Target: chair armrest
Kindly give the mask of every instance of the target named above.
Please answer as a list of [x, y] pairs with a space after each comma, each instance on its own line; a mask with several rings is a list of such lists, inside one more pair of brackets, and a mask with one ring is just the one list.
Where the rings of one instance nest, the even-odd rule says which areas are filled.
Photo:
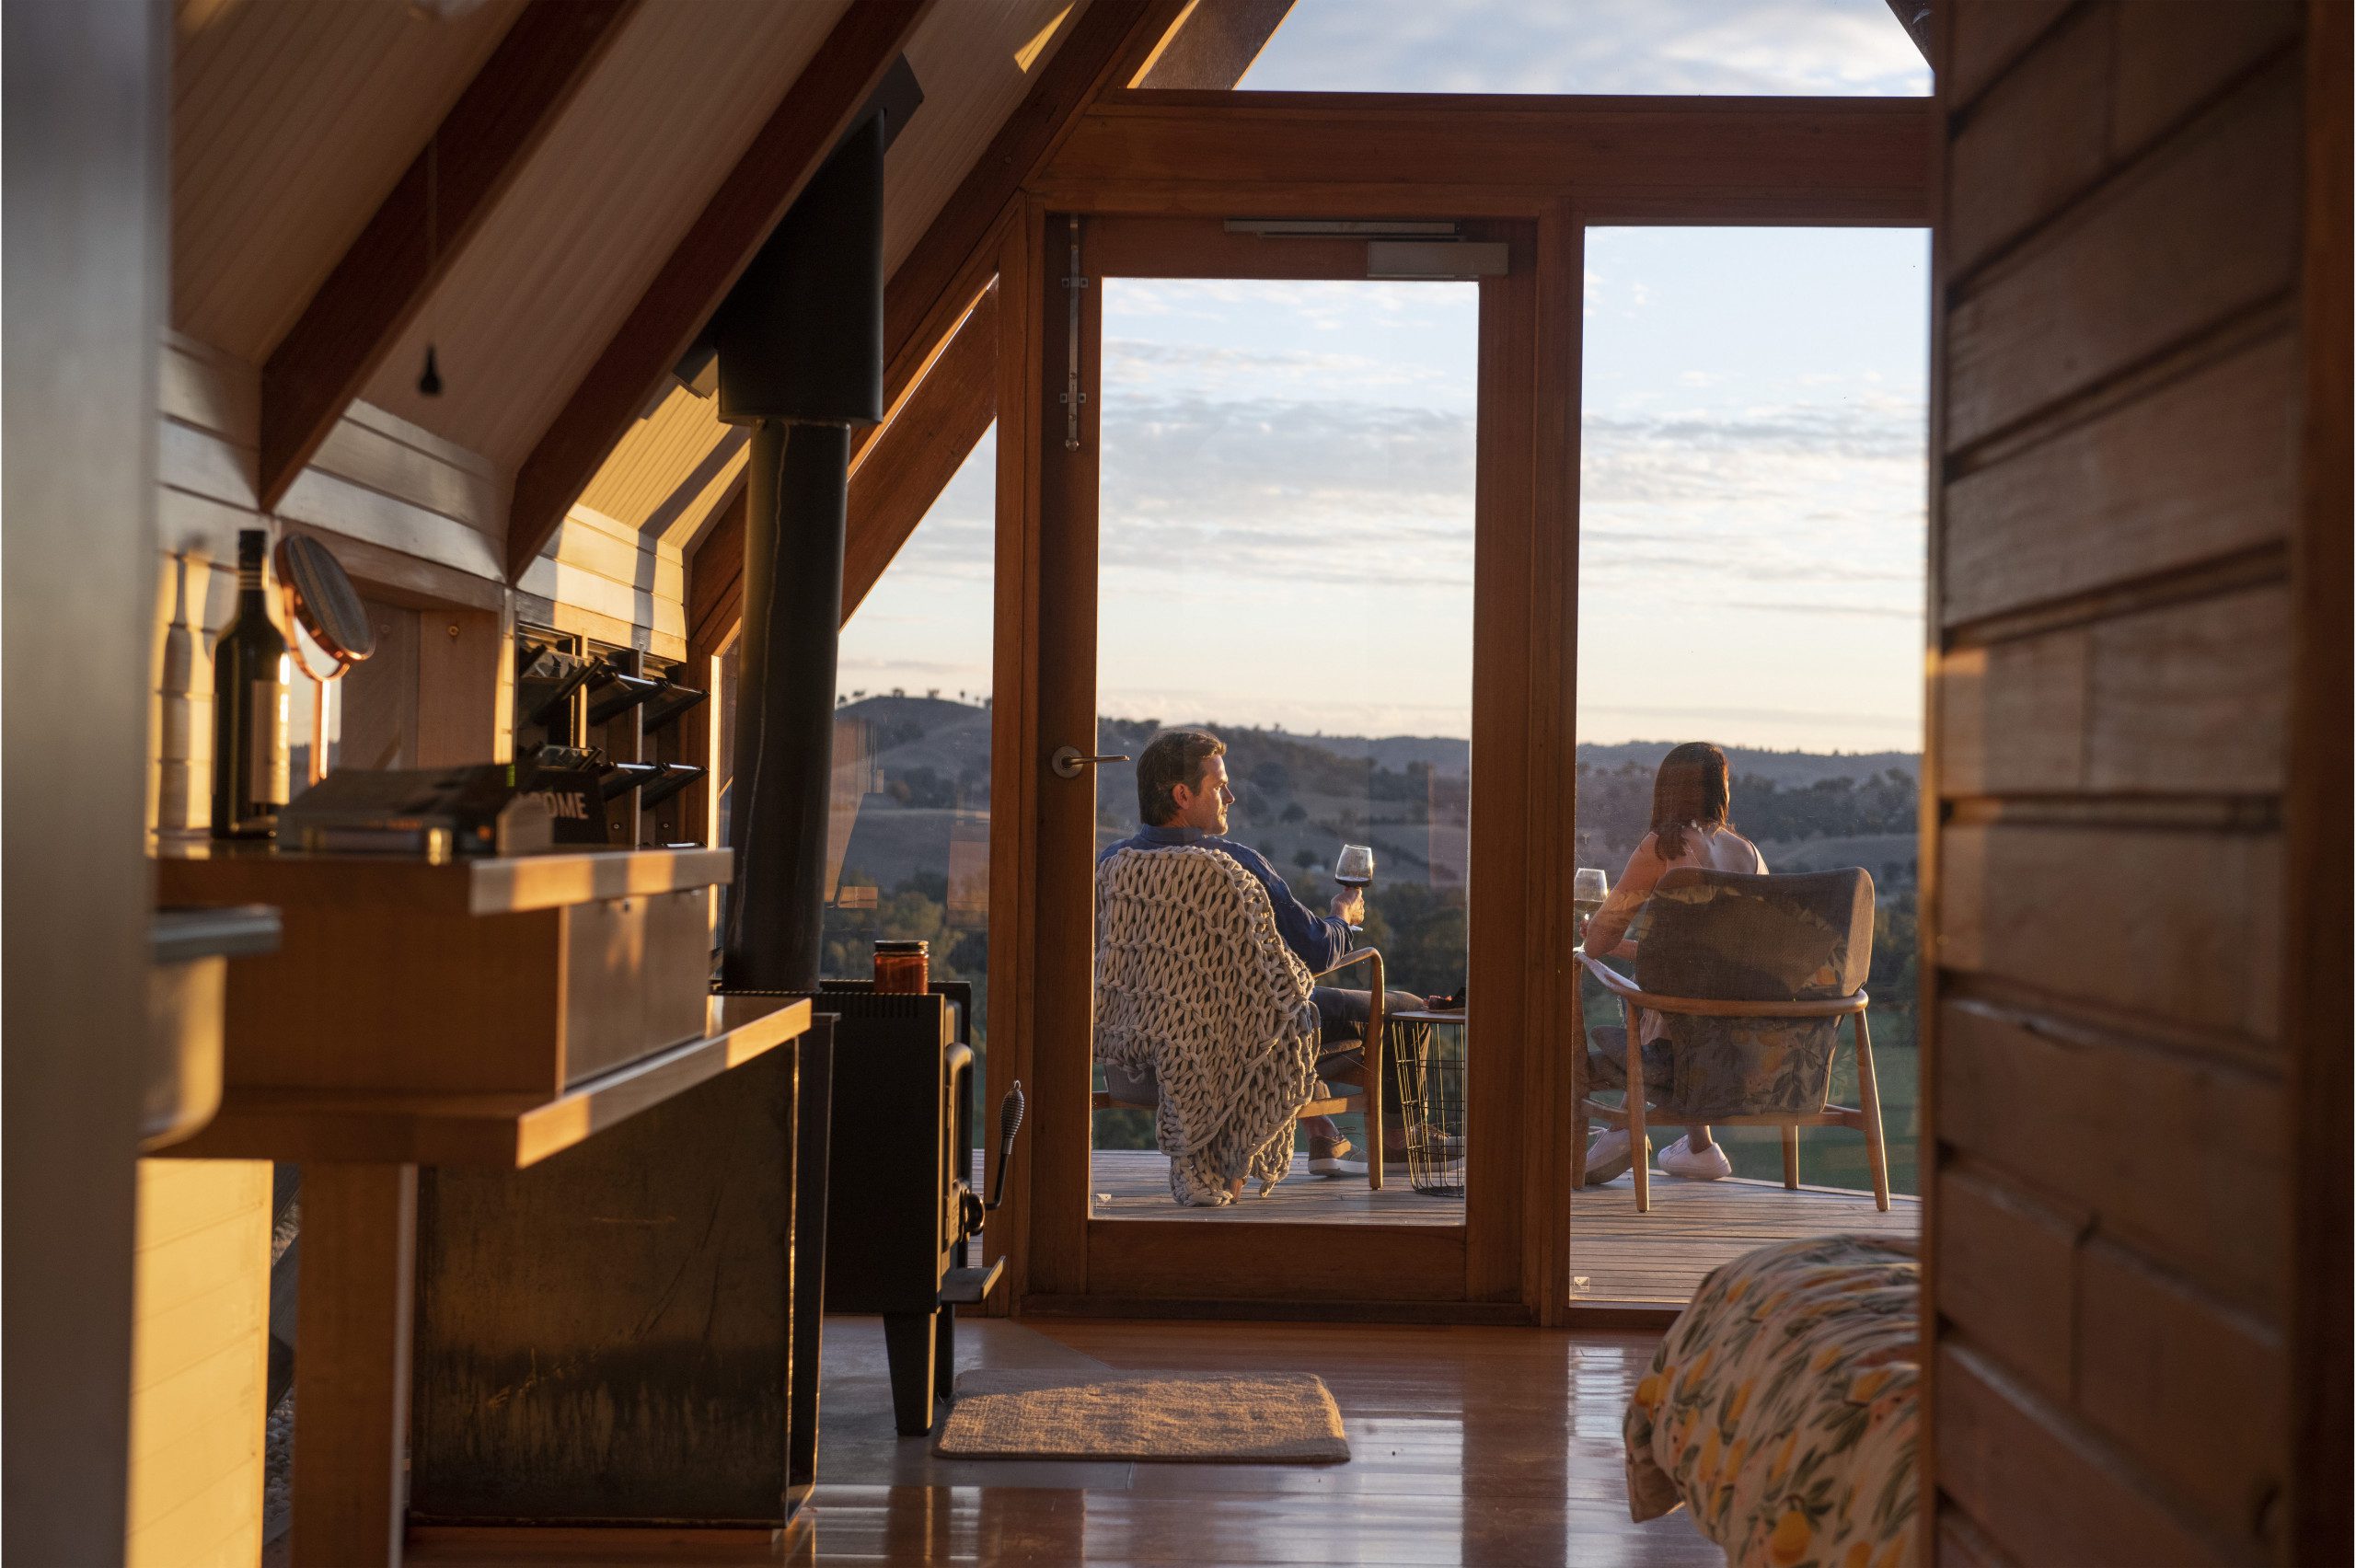
[[1380, 1042], [1384, 1041], [1386, 986], [1384, 962], [1380, 951], [1370, 947], [1355, 950], [1327, 970], [1311, 977], [1320, 980], [1363, 962], [1369, 965], [1370, 1009], [1366, 1033], [1369, 1059], [1379, 1052]]
[[1870, 1002], [1865, 989], [1842, 997], [1787, 1001], [1684, 998], [1645, 992], [1625, 976], [1588, 954], [1578, 953], [1577, 960], [1614, 995], [1637, 1007], [1665, 1013], [1695, 1016], [1800, 1019], [1839, 1017], [1864, 1011]]

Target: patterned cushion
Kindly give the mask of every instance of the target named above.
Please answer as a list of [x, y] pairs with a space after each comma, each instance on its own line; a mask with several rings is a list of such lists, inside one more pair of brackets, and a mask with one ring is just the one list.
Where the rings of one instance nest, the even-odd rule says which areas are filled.
[[[1872, 878], [1861, 869], [1767, 876], [1682, 868], [1664, 873], [1646, 905], [1646, 923], [1634, 970], [1638, 986], [1657, 995], [1711, 999], [1784, 1001], [1844, 997], [1861, 987], [1870, 968], [1874, 919]], [[1666, 1114], [1711, 1117], [1820, 1111], [1828, 1101], [1831, 1055], [1842, 1020], [1719, 1019], [1669, 1014], [1664, 1020], [1672, 1048], [1669, 1081], [1647, 1085]]]
[[1230, 1202], [1229, 1182], [1249, 1176], [1266, 1192], [1290, 1170], [1296, 1113], [1313, 1094], [1321, 1030], [1309, 972], [1281, 941], [1265, 890], [1230, 857], [1218, 850], [1184, 847], [1119, 852], [1101, 863], [1097, 874], [1095, 1054], [1106, 1067], [1158, 1081], [1157, 1144], [1171, 1158], [1172, 1194], [1180, 1205], [1218, 1207]]
[[1915, 1556], [1919, 1270], [1911, 1243], [1882, 1236], [1832, 1235], [1780, 1243], [1753, 1251], [1713, 1272], [1665, 1338], [1632, 1398], [1623, 1423], [1629, 1507], [1639, 1521], [1690, 1505], [1695, 1525], [1735, 1562], [1786, 1568], [1911, 1568]]

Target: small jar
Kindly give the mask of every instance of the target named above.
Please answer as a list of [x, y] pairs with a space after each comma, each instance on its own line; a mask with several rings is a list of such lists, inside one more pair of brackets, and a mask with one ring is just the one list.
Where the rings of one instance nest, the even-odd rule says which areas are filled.
[[923, 994], [929, 990], [929, 943], [923, 940], [877, 940], [873, 945], [873, 988], [875, 992]]

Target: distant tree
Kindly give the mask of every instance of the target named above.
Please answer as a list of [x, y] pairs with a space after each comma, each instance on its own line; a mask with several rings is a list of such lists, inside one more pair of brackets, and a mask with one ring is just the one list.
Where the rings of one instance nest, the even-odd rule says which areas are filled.
[[1293, 858], [1294, 864], [1302, 870], [1306, 870], [1320, 864], [1322, 859], [1317, 852], [1306, 847], [1296, 852]]

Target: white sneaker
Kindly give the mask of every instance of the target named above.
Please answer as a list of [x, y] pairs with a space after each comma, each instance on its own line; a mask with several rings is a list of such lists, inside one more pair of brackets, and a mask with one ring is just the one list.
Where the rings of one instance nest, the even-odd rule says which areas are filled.
[[[1584, 1167], [1584, 1185], [1601, 1186], [1616, 1180], [1631, 1169], [1630, 1140], [1625, 1128], [1607, 1128], [1602, 1130], [1589, 1146]], [[1648, 1158], [1652, 1151], [1651, 1140], [1647, 1138], [1646, 1147]]]
[[1659, 1153], [1657, 1165], [1665, 1173], [1692, 1181], [1715, 1181], [1731, 1175], [1731, 1163], [1721, 1147], [1714, 1142], [1706, 1150], [1697, 1153], [1691, 1148], [1689, 1136], [1683, 1136]]

